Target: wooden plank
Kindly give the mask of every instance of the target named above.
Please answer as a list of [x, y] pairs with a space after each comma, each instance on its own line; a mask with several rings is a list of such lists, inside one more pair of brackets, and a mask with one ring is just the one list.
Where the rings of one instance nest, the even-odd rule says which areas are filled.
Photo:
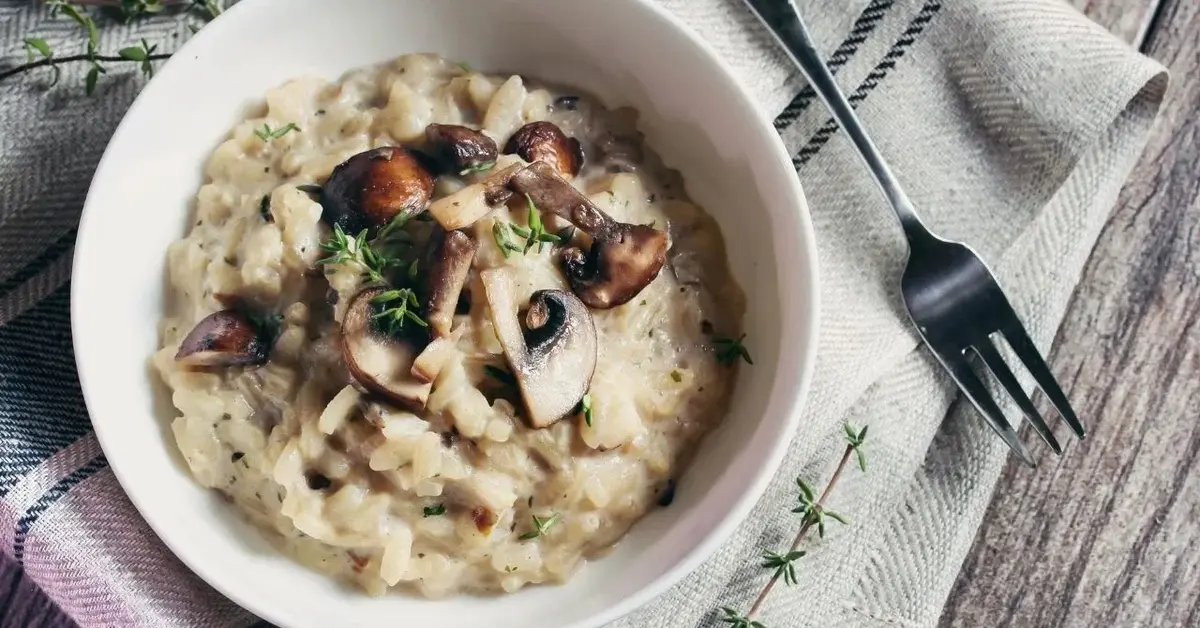
[[1163, 0], [1072, 0], [1072, 4], [1093, 20], [1106, 28], [1115, 35], [1132, 45], [1136, 46], [1142, 42]]
[[1035, 472], [1012, 463], [1005, 471], [982, 527], [941, 618], [941, 626], [1200, 626], [1200, 175], [1200, 36], [1200, 4], [1194, 0], [1166, 0], [1142, 48], [1171, 68], [1173, 76], [1164, 114], [1090, 260], [1058, 338], [1052, 360], [1091, 430], [1087, 440], [1071, 448], [1062, 460], [1045, 460]]

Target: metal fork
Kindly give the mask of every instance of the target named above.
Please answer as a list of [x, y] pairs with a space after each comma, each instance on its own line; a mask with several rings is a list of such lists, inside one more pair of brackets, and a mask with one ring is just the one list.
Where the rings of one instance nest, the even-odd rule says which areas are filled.
[[970, 355], [977, 357], [1013, 399], [1031, 425], [1056, 454], [1061, 454], [1062, 448], [994, 344], [993, 336], [1002, 336], [1080, 440], [1086, 432], [1042, 356], [1036, 348], [992, 273], [978, 255], [964, 244], [935, 236], [922, 224], [905, 192], [872, 142], [817, 51], [792, 0], [745, 0], [797, 65], [853, 144], [896, 214], [911, 250], [900, 285], [907, 311], [925, 343], [993, 430], [1031, 467], [1034, 460], [971, 365]]

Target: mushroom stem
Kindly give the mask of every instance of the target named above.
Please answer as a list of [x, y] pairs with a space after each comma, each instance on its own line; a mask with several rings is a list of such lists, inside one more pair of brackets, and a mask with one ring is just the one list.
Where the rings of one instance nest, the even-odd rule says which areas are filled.
[[434, 338], [440, 338], [449, 334], [459, 298], [469, 273], [478, 245], [468, 234], [460, 230], [436, 232], [431, 240], [432, 245], [428, 259], [427, 296], [425, 308], [425, 318], [430, 326]]
[[594, 205], [588, 198], [555, 173], [553, 167], [541, 162], [536, 162], [514, 174], [509, 183], [516, 192], [526, 194], [539, 209], [551, 211], [568, 220], [593, 238], [592, 248], [587, 254], [575, 247], [562, 251], [562, 260], [573, 291], [589, 308], [604, 309], [620, 306], [633, 298], [655, 278], [665, 263], [670, 242], [666, 233], [645, 225], [628, 224], [617, 221]]

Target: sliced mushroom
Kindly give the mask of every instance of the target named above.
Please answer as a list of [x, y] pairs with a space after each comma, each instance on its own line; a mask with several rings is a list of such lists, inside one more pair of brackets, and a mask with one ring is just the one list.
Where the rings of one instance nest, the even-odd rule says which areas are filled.
[[434, 177], [417, 156], [403, 147], [390, 147], [372, 149], [356, 154], [334, 168], [322, 191], [321, 200], [324, 211], [322, 218], [328, 223], [340, 225], [344, 231], [353, 235], [365, 228], [382, 226], [400, 214], [407, 217], [420, 213], [428, 207], [434, 186]]
[[387, 334], [377, 329], [374, 320], [375, 309], [372, 300], [386, 290], [381, 287], [365, 288], [355, 295], [348, 306], [342, 325], [342, 350], [344, 360], [353, 378], [368, 391], [381, 395], [397, 405], [416, 411], [423, 409], [430, 393], [431, 385], [416, 378], [411, 373], [414, 361], [423, 348], [424, 342], [412, 336], [402, 336]]
[[430, 148], [436, 157], [449, 167], [450, 171], [461, 173], [474, 170], [485, 170], [495, 164], [498, 154], [498, 148], [494, 140], [481, 132], [464, 126], [438, 124], [434, 123], [426, 127], [425, 135]]
[[458, 333], [434, 339], [415, 359], [411, 371], [413, 377], [422, 382], [433, 382], [438, 376], [449, 361], [457, 352]]
[[184, 338], [175, 356], [176, 361], [189, 366], [228, 366], [261, 364], [266, 362], [270, 349], [268, 342], [260, 335], [260, 330], [243, 312], [233, 309], [225, 309], [206, 316]]
[[460, 230], [436, 232], [431, 239], [431, 247], [427, 262], [428, 269], [425, 306], [425, 320], [429, 325], [434, 338], [440, 338], [449, 334], [460, 295], [468, 276], [478, 245], [469, 235]]
[[442, 227], [448, 231], [464, 228], [472, 224], [490, 212], [494, 208], [508, 201], [512, 194], [507, 185], [512, 176], [523, 167], [518, 163], [488, 174], [483, 181], [475, 183], [435, 201], [429, 206], [429, 212]]
[[510, 138], [505, 147], [505, 154], [515, 154], [530, 162], [540, 161], [552, 165], [561, 175], [571, 178], [577, 175], [583, 164], [583, 154], [581, 146], [577, 139], [567, 137], [557, 125], [547, 121], [538, 121], [526, 124], [517, 130]]
[[513, 176], [509, 184], [516, 192], [528, 195], [539, 209], [551, 211], [568, 220], [593, 238], [592, 248], [586, 253], [576, 247], [565, 248], [561, 254], [567, 277], [575, 294], [591, 308], [606, 309], [622, 305], [634, 297], [656, 277], [665, 263], [670, 242], [666, 233], [648, 226], [618, 222], [591, 203], [589, 199], [556, 174], [551, 166], [543, 163], [533, 163]]
[[481, 276], [494, 328], [521, 393], [527, 422], [532, 428], [544, 428], [572, 413], [589, 387], [596, 363], [597, 343], [594, 324], [588, 308], [571, 293], [557, 290], [539, 290], [531, 296], [523, 327], [518, 317], [518, 308], [511, 276], [505, 267], [482, 271]]

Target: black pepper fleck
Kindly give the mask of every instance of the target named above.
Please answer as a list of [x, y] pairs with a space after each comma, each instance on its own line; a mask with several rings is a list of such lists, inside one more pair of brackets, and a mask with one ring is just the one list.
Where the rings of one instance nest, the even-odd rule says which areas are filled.
[[259, 209], [261, 218], [268, 223], [274, 223], [274, 218], [271, 212], [270, 198], [269, 195], [263, 195], [261, 200]]
[[242, 452], [233, 452], [231, 456], [231, 462], [235, 463], [243, 458], [245, 454]]

